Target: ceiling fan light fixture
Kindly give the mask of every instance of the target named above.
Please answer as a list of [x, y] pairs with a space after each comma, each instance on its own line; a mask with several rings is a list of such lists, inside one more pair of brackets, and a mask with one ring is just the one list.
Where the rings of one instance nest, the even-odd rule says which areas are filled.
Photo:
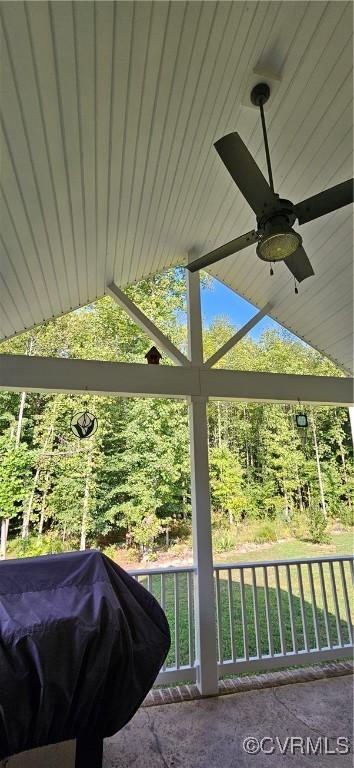
[[[261, 120], [269, 183], [265, 179], [257, 164], [238, 133], [232, 132], [218, 139], [214, 146], [231, 177], [256, 216], [257, 229], [240, 236], [202, 256], [187, 265], [191, 273], [206, 268], [233, 254], [243, 250], [253, 243], [258, 243], [256, 251], [259, 258], [269, 264], [282, 261], [296, 280], [296, 291], [299, 283], [315, 274], [305, 250], [302, 246], [302, 237], [292, 229], [296, 219], [300, 225], [313, 220], [354, 202], [354, 180], [350, 179], [294, 205], [291, 201], [281, 197], [275, 193], [264, 111], [264, 105], [269, 100], [270, 90], [268, 84], [261, 82], [254, 87], [251, 94], [251, 103], [259, 107]], [[270, 265], [271, 276], [274, 271]]]
[[289, 227], [290, 228], [274, 231], [268, 231], [259, 242], [257, 246], [257, 254], [260, 259], [269, 262], [281, 261], [295, 252], [301, 246], [302, 242], [301, 236]]

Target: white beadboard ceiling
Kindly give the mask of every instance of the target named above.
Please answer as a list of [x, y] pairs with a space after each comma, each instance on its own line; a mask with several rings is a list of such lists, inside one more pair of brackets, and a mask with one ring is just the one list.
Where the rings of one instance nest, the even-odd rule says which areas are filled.
[[[121, 287], [172, 265], [184, 264], [190, 249], [200, 254], [255, 227], [254, 217], [214, 150], [213, 142], [231, 130], [237, 130], [267, 175], [258, 111], [242, 104], [254, 66], [276, 71], [282, 78], [266, 111], [276, 190], [294, 203], [352, 176], [352, 45], [353, 5], [349, 2], [297, 2], [1, 2], [1, 153], [0, 334], [4, 338], [101, 297], [112, 279]], [[316, 274], [302, 284], [296, 297], [292, 277], [284, 265], [279, 263], [271, 279], [268, 266], [257, 259], [254, 246], [223, 261], [209, 271], [259, 308], [272, 301], [272, 317], [350, 372], [353, 366], [352, 206], [301, 227], [304, 243]]]

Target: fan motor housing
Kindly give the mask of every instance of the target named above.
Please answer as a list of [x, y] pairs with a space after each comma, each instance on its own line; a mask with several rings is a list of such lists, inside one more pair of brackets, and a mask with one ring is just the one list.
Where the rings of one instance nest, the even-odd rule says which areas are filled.
[[294, 207], [290, 200], [283, 199], [278, 199], [274, 208], [266, 213], [261, 217], [257, 219], [258, 231], [260, 235], [266, 232], [269, 227], [278, 223], [280, 227], [282, 224], [286, 227], [292, 227], [296, 219], [296, 215], [294, 211]]

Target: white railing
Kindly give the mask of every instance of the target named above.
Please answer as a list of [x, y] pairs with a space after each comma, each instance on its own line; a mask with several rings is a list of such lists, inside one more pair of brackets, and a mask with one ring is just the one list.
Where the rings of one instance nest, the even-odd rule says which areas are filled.
[[131, 575], [150, 591], [158, 601], [166, 614], [169, 623], [171, 635], [171, 649], [157, 679], [157, 683], [164, 683], [188, 680], [194, 682], [196, 678], [195, 656], [194, 593], [194, 567], [182, 567], [180, 568], [168, 568], [130, 571]]
[[[353, 631], [349, 595], [350, 574], [353, 576], [353, 556], [340, 556], [214, 565], [216, 628], [218, 651], [218, 676], [242, 672], [304, 664], [350, 656], [353, 648]], [[194, 602], [193, 597], [195, 571], [193, 567], [179, 568], [139, 570], [129, 572], [155, 596], [167, 615], [171, 632], [171, 648], [157, 681], [166, 683], [187, 680], [196, 681]]]
[[315, 661], [350, 656], [353, 645], [353, 632], [348, 591], [350, 572], [353, 568], [353, 559], [349, 556], [336, 556], [303, 559], [215, 565], [214, 569], [216, 582], [216, 610], [219, 674], [304, 664]]

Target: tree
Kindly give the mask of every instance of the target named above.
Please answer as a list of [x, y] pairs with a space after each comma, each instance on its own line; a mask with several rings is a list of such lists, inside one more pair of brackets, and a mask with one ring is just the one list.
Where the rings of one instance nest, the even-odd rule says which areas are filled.
[[243, 488], [243, 474], [241, 466], [236, 456], [225, 446], [217, 447], [210, 449], [210, 480], [212, 509], [228, 516], [228, 521], [230, 525], [239, 520], [243, 511], [245, 510], [246, 498]]
[[[187, 419], [187, 410], [185, 405], [176, 401], [141, 399], [132, 400], [126, 412], [126, 420], [121, 433], [124, 443], [117, 460], [121, 481], [117, 488], [116, 500], [119, 504], [119, 525], [126, 529], [131, 540], [145, 545], [147, 535], [152, 542], [164, 528], [164, 522], [183, 514], [183, 501], [189, 484], [187, 470], [188, 442]], [[154, 534], [149, 537], [146, 531], [147, 526]]]
[[7, 522], [16, 516], [23, 503], [26, 492], [29, 486], [31, 475], [30, 471], [31, 463], [31, 453], [26, 443], [20, 444], [17, 448], [13, 441], [8, 439], [5, 435], [0, 438], [0, 456], [1, 462], [0, 485], [0, 505], [1, 527], [1, 536], [0, 557], [5, 559], [8, 529]]

